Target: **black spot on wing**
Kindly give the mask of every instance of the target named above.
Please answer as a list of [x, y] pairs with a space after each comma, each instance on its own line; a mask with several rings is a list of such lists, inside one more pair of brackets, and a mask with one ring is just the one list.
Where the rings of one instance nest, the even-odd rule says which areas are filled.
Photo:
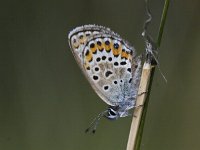
[[105, 77], [108, 77], [113, 74], [111, 71], [106, 71], [105, 73]]

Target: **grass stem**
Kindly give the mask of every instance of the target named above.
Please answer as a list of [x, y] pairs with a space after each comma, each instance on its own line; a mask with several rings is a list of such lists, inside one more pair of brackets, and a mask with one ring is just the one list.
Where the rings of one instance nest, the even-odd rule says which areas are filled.
[[[130, 129], [129, 137], [126, 150], [139, 150], [140, 148], [143, 132], [146, 115], [148, 106], [151, 89], [155, 68], [155, 64], [150, 62], [146, 60], [143, 66], [143, 67], [140, 84], [139, 86], [138, 95], [136, 102], [136, 106], [138, 106], [138, 107], [134, 109], [132, 121]], [[160, 47], [165, 24], [168, 10], [169, 4], [169, 0], [165, 0], [165, 2], [163, 10], [157, 39], [156, 43], [158, 48]]]

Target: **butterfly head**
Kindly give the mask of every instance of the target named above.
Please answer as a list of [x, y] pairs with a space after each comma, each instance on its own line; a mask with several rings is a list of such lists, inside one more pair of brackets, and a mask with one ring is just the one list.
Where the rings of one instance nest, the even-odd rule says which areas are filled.
[[119, 118], [120, 116], [118, 110], [118, 106], [116, 107], [117, 106], [114, 107], [110, 106], [107, 110], [106, 114], [103, 116], [110, 120], [115, 120]]

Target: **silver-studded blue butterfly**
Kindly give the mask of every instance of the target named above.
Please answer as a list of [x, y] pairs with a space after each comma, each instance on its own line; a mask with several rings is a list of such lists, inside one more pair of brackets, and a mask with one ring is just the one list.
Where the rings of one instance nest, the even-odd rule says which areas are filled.
[[136, 56], [135, 49], [131, 46], [117, 34], [112, 31], [108, 28], [102, 26], [92, 25], [85, 25], [76, 28], [70, 32], [68, 36], [69, 44], [71, 48], [73, 54], [78, 64], [91, 85], [94, 90], [97, 94], [103, 101], [109, 105], [108, 109], [100, 113], [97, 118], [93, 121], [91, 125], [86, 131], [92, 130], [92, 132], [95, 132], [98, 122], [102, 116], [104, 116], [109, 119], [114, 120], [118, 119], [120, 117], [125, 117], [129, 115], [129, 110], [135, 107], [135, 105], [138, 89], [141, 72], [141, 58]]

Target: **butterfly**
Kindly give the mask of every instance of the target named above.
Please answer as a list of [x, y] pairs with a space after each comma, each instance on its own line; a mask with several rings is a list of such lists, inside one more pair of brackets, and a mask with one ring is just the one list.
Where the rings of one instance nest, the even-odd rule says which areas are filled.
[[141, 57], [137, 56], [134, 48], [126, 41], [122, 39], [119, 35], [108, 28], [102, 26], [94, 25], [86, 25], [77, 27], [70, 32], [68, 36], [69, 45], [74, 56], [80, 68], [94, 90], [97, 94], [109, 107], [105, 111], [101, 112], [86, 131], [86, 132], [92, 129], [93, 134], [96, 130], [97, 125], [101, 117], [103, 116], [111, 120], [115, 120], [121, 117], [125, 117], [129, 115], [129, 110], [135, 107], [136, 100], [139, 84], [141, 72]]

